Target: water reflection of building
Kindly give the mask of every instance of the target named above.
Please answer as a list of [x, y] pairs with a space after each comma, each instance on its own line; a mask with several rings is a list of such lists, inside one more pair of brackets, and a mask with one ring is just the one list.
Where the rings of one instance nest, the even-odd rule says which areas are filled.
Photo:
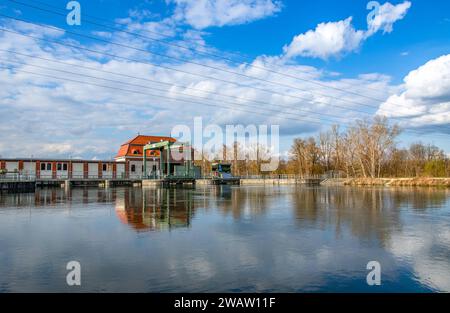
[[44, 188], [42, 189], [36, 189], [36, 191], [32, 193], [0, 193], [0, 207], [4, 206], [27, 207], [41, 207], [59, 205], [66, 205], [69, 207], [73, 204], [77, 204], [81, 203], [85, 204], [92, 203], [110, 203], [115, 202], [116, 194], [117, 189], [86, 188], [74, 188], [70, 189], [52, 188]]
[[209, 203], [205, 203], [205, 207], [213, 207], [218, 208], [219, 211], [226, 215], [230, 215], [235, 219], [239, 219], [243, 216], [255, 216], [264, 214], [270, 207], [277, 204], [270, 201], [274, 199], [275, 188], [268, 188], [262, 192], [261, 188], [265, 187], [250, 188], [240, 188], [235, 186], [223, 185], [219, 185], [217, 186], [210, 186], [198, 190], [202, 190], [204, 199]]
[[163, 189], [159, 188], [149, 189], [142, 189], [124, 189], [122, 196], [117, 198], [115, 210], [118, 217], [122, 222], [129, 225], [138, 232], [147, 231], [170, 230], [176, 228], [189, 227], [194, 210], [193, 209], [192, 193], [187, 189]]
[[248, 188], [242, 189], [224, 185], [217, 186], [208, 186], [204, 188], [176, 188], [172, 189], [164, 188], [151, 188], [147, 189], [134, 188], [124, 189], [122, 194], [117, 197], [115, 210], [118, 217], [121, 221], [133, 227], [136, 231], [169, 230], [174, 228], [189, 227], [191, 223], [191, 219], [196, 210], [201, 208], [207, 211], [211, 209], [216, 209], [225, 215], [231, 214], [234, 219], [239, 219], [243, 216], [257, 216], [265, 213], [276, 199], [272, 192], [262, 193], [261, 190]]

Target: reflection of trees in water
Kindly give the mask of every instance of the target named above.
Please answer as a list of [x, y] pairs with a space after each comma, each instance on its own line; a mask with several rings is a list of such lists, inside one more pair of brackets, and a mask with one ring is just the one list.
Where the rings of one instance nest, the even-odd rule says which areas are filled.
[[396, 189], [392, 189], [391, 192], [393, 196], [394, 201], [396, 201], [398, 206], [406, 206], [415, 210], [422, 211], [431, 208], [442, 207], [446, 202], [449, 194], [447, 189], [437, 188], [409, 188], [405, 187], [405, 188]]
[[276, 206], [277, 188], [254, 187], [237, 187], [222, 185], [224, 186], [207, 186], [199, 190], [203, 195], [203, 207], [208, 208], [212, 207], [216, 208], [225, 215], [230, 215], [235, 219], [240, 219], [243, 215], [252, 216], [264, 215], [274, 204]]
[[400, 216], [400, 209], [410, 207], [417, 210], [426, 210], [427, 208], [441, 206], [447, 201], [447, 191], [442, 189], [408, 188], [393, 189], [383, 188], [305, 188], [299, 187], [292, 195], [294, 204], [295, 216], [300, 224], [309, 223], [318, 224], [323, 228], [333, 225], [338, 236], [344, 227], [350, 228], [351, 232], [361, 238], [377, 237], [383, 243], [388, 239], [392, 231], [401, 227]]

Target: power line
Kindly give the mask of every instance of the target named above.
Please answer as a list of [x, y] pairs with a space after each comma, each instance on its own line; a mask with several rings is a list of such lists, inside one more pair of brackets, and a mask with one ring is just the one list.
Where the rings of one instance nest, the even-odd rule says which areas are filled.
[[[272, 105], [282, 107], [291, 110], [296, 110], [308, 113], [320, 115], [324, 115], [333, 117], [338, 118], [344, 118], [340, 116], [322, 112], [321, 113], [310, 110], [303, 109], [290, 107], [289, 105], [275, 104], [268, 102], [261, 101], [227, 95], [213, 91], [207, 91], [187, 86], [170, 83], [163, 82], [135, 76], [109, 71], [99, 69], [76, 64], [77, 68], [81, 68], [99, 72], [109, 74], [131, 78], [139, 80], [148, 81], [154, 83], [161, 84], [172, 87], [183, 88], [191, 90], [197, 91], [208, 94], [218, 95], [238, 100], [244, 100], [249, 102], [253, 102], [266, 105]], [[37, 56], [34, 56], [8, 50], [0, 49], [2, 51], [31, 58], [43, 60], [69, 66], [74, 66], [75, 64], [50, 59]], [[18, 63], [57, 71], [57, 70], [27, 63], [21, 63], [16, 61], [6, 60], [4, 61]], [[155, 89], [151, 87], [122, 82], [120, 83], [146, 88]], [[190, 96], [198, 96], [175, 92], [174, 93]], [[241, 105], [243, 103], [229, 102], [237, 105]], [[92, 77], [95, 78], [102, 79], [104, 78]], [[162, 91], [166, 92], [169, 90], [163, 90]], [[161, 90], [162, 89], [156, 89], [157, 90]], [[70, 73], [74, 72], [67, 72]]]
[[[170, 100], [202, 105], [207, 106], [212, 106], [222, 108], [226, 108], [239, 111], [266, 116], [267, 118], [267, 112], [262, 112], [243, 109], [234, 107], [219, 105], [211, 103], [195, 102], [188, 99], [180, 99], [163, 96], [135, 90], [131, 90], [122, 88], [102, 85], [95, 83], [76, 80], [69, 78], [63, 78], [45, 74], [32, 72], [20, 69], [8, 67], [3, 66], [4, 69], [8, 69], [13, 71], [26, 73], [39, 76], [66, 81], [92, 86], [96, 86], [110, 89], [123, 91], [132, 93], [150, 96], [157, 97]], [[287, 116], [279, 116], [279, 118], [311, 123], [322, 125], [327, 125], [331, 126], [336, 124], [325, 123], [321, 121], [320, 122], [309, 120], [304, 119], [306, 118], [294, 118]], [[345, 123], [340, 124], [348, 127], [352, 125]], [[83, 74], [79, 74], [80, 76], [84, 76]], [[269, 115], [269, 117], [273, 117], [273, 115]], [[330, 120], [328, 121], [335, 122]]]
[[[84, 77], [92, 78], [120, 84], [125, 85], [153, 90], [164, 92], [168, 92], [168, 90], [156, 88], [135, 84], [128, 83], [120, 81], [89, 75], [62, 70], [50, 68], [38, 65], [7, 60], [0, 58], [2, 60], [7, 62], [20, 64], [33, 67], [55, 71], [68, 74], [76, 75]], [[191, 95], [178, 92], [171, 91], [171, 93], [178, 94], [183, 96], [194, 97], [205, 100], [213, 100], [211, 99], [194, 95]], [[223, 102], [228, 104], [237, 105], [242, 105], [241, 103], [233, 102]], [[281, 112], [276, 110], [264, 109], [276, 113], [285, 113], [285, 112]], [[324, 120], [334, 122], [338, 122], [333, 120], [332, 120], [313, 118], [320, 121]], [[260, 106], [251, 105], [247, 103], [246, 105], [255, 107], [260, 109]], [[285, 114], [292, 114], [294, 113], [289, 112]], [[343, 118], [339, 116], [335, 116], [333, 117]], [[340, 120], [339, 123], [343, 123]], [[302, 116], [301, 114], [297, 116]], [[317, 114], [319, 113], [314, 113]], [[310, 118], [312, 117], [307, 117]]]
[[[96, 37], [62, 29], [54, 26], [45, 25], [40, 23], [32, 22], [23, 19], [17, 18], [2, 14], [0, 16], [30, 24], [44, 28], [50, 29], [70, 34], [84, 38], [101, 42], [149, 54], [155, 55], [161, 57], [195, 65], [214, 70], [243, 77], [249, 79], [258, 81], [277, 86], [309, 93], [314, 96], [320, 96], [340, 101], [345, 101], [339, 97], [316, 92], [314, 94], [311, 90], [303, 89], [298, 87], [268, 80], [233, 71], [210, 65], [204, 64], [186, 59], [176, 57], [161, 53], [156, 52], [111, 41]], [[347, 99], [345, 102], [376, 109], [379, 107], [369, 104]], [[293, 96], [274, 91], [256, 87], [253, 86], [252, 88], [262, 91], [285, 96]], [[209, 76], [205, 77], [209, 79], [219, 80], [231, 84], [242, 85], [235, 82], [216, 78]], [[197, 76], [199, 74], [192, 74]]]
[[[395, 104], [389, 101], [378, 99], [340, 88], [326, 85], [316, 81], [310, 80], [279, 72], [263, 67], [256, 66], [252, 64], [247, 64], [251, 67], [267, 71], [268, 72], [308, 82], [325, 88], [329, 88], [362, 97], [399, 106], [404, 106], [406, 105]], [[190, 47], [186, 47], [159, 39], [143, 36], [139, 34], [97, 23], [84, 19], [85, 22], [102, 27], [124, 33], [151, 40], [180, 48], [186, 49], [192, 51], [199, 51]], [[53, 14], [63, 16], [67, 15], [61, 13], [30, 5], [14, 0], [9, 0], [9, 1], [32, 8]], [[208, 55], [224, 59], [236, 63], [235, 61], [224, 57], [206, 52], [203, 52], [204, 55]], [[236, 75], [243, 75], [248, 78], [259, 79], [248, 75], [229, 71], [225, 71], [234, 73]], [[372, 106], [353, 101], [347, 100], [347, 102], [351, 102], [357, 104], [377, 108], [376, 106]], [[167, 58], [169, 56], [154, 53], [143, 49], [144, 52], [152, 54], [160, 55]], [[61, 9], [39, 1], [34, 1], [43, 4], [49, 7], [57, 8], [59, 11]], [[191, 63], [202, 66], [206, 66], [195, 62], [191, 62], [187, 60], [183, 60], [184, 62]], [[340, 98], [323, 95], [318, 93], [320, 95], [342, 101]], [[302, 89], [286, 85], [286, 87], [306, 91]], [[88, 36], [88, 38], [96, 40], [102, 40], [100, 39]], [[80, 36], [85, 36], [80, 34], [72, 32], [68, 32]], [[262, 80], [269, 83], [278, 84], [267, 80]], [[393, 117], [390, 119], [403, 120], [398, 118]], [[24, 22], [34, 24], [24, 20], [20, 20]], [[370, 89], [367, 85], [365, 89]], [[113, 42], [109, 42], [112, 44], [117, 44]], [[368, 114], [367, 112], [363, 112], [361, 113]], [[154, 32], [160, 36], [161, 34]], [[134, 47], [130, 47], [128, 48], [134, 49]], [[226, 70], [215, 68], [224, 71]], [[310, 90], [309, 92], [314, 95]], [[4, 16], [10, 18], [12, 17]], [[61, 29], [55, 28], [59, 30]], [[107, 20], [103, 19], [108, 22]], [[39, 25], [45, 27], [45, 26]]]
[[[143, 49], [130, 46], [102, 39], [65, 30], [52, 26], [44, 25], [0, 14], [2, 16], [12, 19], [46, 28], [67, 32], [78, 36], [111, 44], [131, 49], [172, 59], [201, 66], [228, 73], [273, 84], [288, 88], [309, 92], [314, 96], [318, 95], [339, 101], [356, 104], [377, 109], [379, 107], [355, 101], [342, 99], [338, 97], [326, 95], [319, 93], [315, 94], [312, 92], [300, 88], [278, 83], [236, 72], [218, 68], [214, 66], [206, 65], [200, 63], [178, 58], [171, 57], [163, 54], [157, 53]], [[190, 75], [201, 76], [207, 78], [221, 81], [240, 86], [243, 86], [242, 84], [213, 77], [190, 73]], [[270, 93], [290, 97], [297, 98], [302, 100], [306, 100], [297, 96], [276, 92], [271, 90]], [[244, 86], [258, 90], [265, 92], [270, 92], [264, 89], [252, 86], [248, 86], [244, 85]], [[369, 114], [367, 112], [350, 108], [345, 108], [347, 109], [360, 112], [365, 114]], [[390, 119], [403, 120], [398, 118], [393, 117]], [[155, 63], [151, 65], [158, 66]], [[176, 70], [171, 68], [169, 69]]]
[[[79, 49], [107, 56], [114, 58], [145, 64], [166, 69], [183, 73], [190, 75], [202, 77], [208, 79], [218, 80], [219, 81], [232, 84], [243, 87], [248, 88], [269, 92], [264, 89], [246, 85], [209, 76], [193, 73], [187, 71], [174, 68], [159, 64], [155, 64], [150, 62], [137, 60], [132, 58], [124, 57], [119, 56], [105, 52], [101, 52], [91, 49], [83, 47], [73, 45], [54, 40], [51, 40], [34, 36], [29, 35], [14, 31], [8, 29], [0, 28], [3, 31], [12, 33], [42, 41], [53, 43], [67, 47], [71, 47], [75, 49]], [[314, 102], [342, 108], [353, 111], [358, 112], [365, 114], [369, 114], [368, 112], [360, 110], [354, 108], [342, 107], [330, 103], [317, 100], [314, 100]], [[273, 94], [277, 94], [288, 97], [296, 98], [301, 100], [310, 101], [310, 99], [302, 98], [303, 97], [273, 92]], [[392, 117], [391, 119], [403, 121], [403, 119]], [[338, 100], [345, 102], [349, 101], [342, 99]], [[55, 28], [61, 31], [61, 29]], [[440, 127], [439, 125], [434, 127]]]
[[[69, 71], [55, 69], [33, 64], [7, 60], [0, 58], [0, 60], [41, 68], [66, 73], [88, 77], [131, 86], [164, 92], [168, 92], [170, 90], [156, 88], [114, 80], [84, 74], [76, 73]], [[102, 70], [77, 64], [77, 67], [100, 72], [102, 73], [111, 74], [119, 76], [158, 83], [161, 83], [168, 86], [191, 89], [205, 93], [210, 94], [212, 93], [227, 97], [233, 98], [238, 100], [242, 100], [242, 98], [225, 95], [218, 93], [202, 90], [195, 88], [191, 88], [184, 86], [179, 86], [174, 84], [161, 82], [125, 74]], [[28, 55], [12, 51], [0, 49], [0, 51], [5, 51], [10, 53], [48, 61], [69, 66], [74, 66], [75, 64], [50, 59], [41, 57]], [[288, 109], [301, 111], [318, 115], [324, 115], [340, 119], [342, 119], [342, 116], [326, 113], [320, 113], [312, 111], [276, 104], [278, 106], [285, 107]], [[204, 100], [213, 100], [208, 98], [187, 94], [180, 92], [170, 91], [173, 93], [185, 96], [198, 98]], [[313, 117], [317, 120], [323, 120], [335, 123], [338, 121], [327, 119], [320, 119]], [[255, 102], [268, 105], [275, 105], [270, 103], [261, 101], [254, 101]], [[224, 102], [234, 105], [244, 105], [243, 103], [231, 102]], [[253, 107], [260, 108], [262, 107], [249, 104], [244, 104]], [[279, 113], [281, 112], [268, 109], [267, 110]], [[342, 124], [342, 121], [338, 122]], [[253, 100], [248, 101], [253, 102]]]
[[[271, 92], [264, 89], [246, 85], [213, 77], [190, 72], [174, 68], [159, 64], [155, 64], [150, 62], [142, 61], [130, 58], [118, 56], [110, 53], [102, 52], [87, 48], [73, 45], [54, 40], [47, 39], [29, 35], [14, 31], [8, 29], [0, 28], [0, 30], [4, 31], [39, 40], [57, 44], [66, 47], [70, 47], [108, 56], [114, 58], [121, 59], [129, 61], [152, 65], [153, 66], [175, 71], [183, 73], [190, 75], [202, 77], [207, 79], [211, 79], [227, 83], [233, 84], [239, 86], [263, 91], [264, 92]], [[310, 99], [302, 98], [303, 97], [273, 92], [271, 93], [276, 94], [283, 96], [294, 98], [302, 100], [310, 101]], [[352, 108], [345, 107], [345, 109], [365, 114], [369, 114], [368, 112]], [[314, 102], [318, 103], [322, 103], [327, 105], [339, 107], [339, 106], [322, 101], [314, 100]], [[391, 119], [404, 121], [402, 119], [392, 117]], [[344, 102], [348, 102], [349, 100], [337, 99]]]
[[[26, 70], [18, 69], [11, 67], [2, 66], [1, 68], [8, 69], [12, 71], [26, 73], [39, 76], [55, 79], [87, 85], [123, 91], [138, 94], [149, 96], [157, 97], [174, 101], [177, 101], [216, 107], [225, 108], [221, 105], [219, 105], [210, 103], [196, 102], [186, 99], [172, 98], [160, 95], [139, 91], [135, 90], [131, 90], [122, 88], [102, 85], [95, 83], [76, 80], [69, 78], [63, 77], [65, 78], [39, 73], [31, 72]], [[297, 121], [319, 124], [319, 125], [328, 124], [325, 123], [308, 120], [304, 118], [292, 118], [288, 116], [282, 116], [279, 118], [285, 119], [289, 119]], [[245, 110], [241, 108], [231, 107], [226, 107], [227, 108], [240, 111], [266, 116], [273, 117], [273, 114], [269, 115], [257, 111]], [[332, 125], [331, 123], [327, 125]]]
[[[78, 34], [74, 33], [77, 35], [82, 36], [81, 34]], [[323, 87], [331, 87], [329, 86], [323, 85], [325, 86]], [[244, 86], [246, 87], [253, 88], [249, 86], [248, 86]], [[98, 39], [96, 38], [91, 38], [96, 40]], [[363, 112], [363, 113], [368, 114], [367, 112]], [[280, 73], [278, 74], [282, 75], [284, 74]], [[316, 114], [318, 113], [312, 112], [310, 112]], [[144, 51], [148, 53], [150, 52], [146, 51]], [[252, 78], [250, 75], [249, 78]], [[288, 87], [291, 88], [295, 88], [293, 87]], [[239, 74], [241, 73], [237, 73], [235, 74]], [[230, 82], [228, 83], [232, 83], [234, 82]], [[354, 93], [357, 95], [359, 94]], [[27, 21], [22, 21], [25, 22]], [[114, 44], [116, 43], [111, 43]], [[193, 73], [188, 73], [191, 74]], [[291, 95], [286, 95], [289, 96]], [[13, 2], [15, 2], [14, 0]], [[33, 24], [32, 22], [31, 24]], [[130, 48], [132, 48], [131, 46]], [[166, 55], [165, 57], [167, 57]], [[341, 118], [340, 116], [339, 118]]]
[[[195, 48], [181, 45], [165, 40], [141, 35], [141, 34], [102, 24], [91, 21], [87, 19], [82, 19], [89, 24], [99, 26], [108, 29], [142, 38], [162, 43], [166, 45], [172, 46], [198, 53], [199, 54], [225, 60], [236, 64], [241, 62], [210, 52], [199, 51]], [[314, 80], [310, 80], [300, 77], [272, 70], [270, 68], [258, 66], [251, 63], [249, 63], [255, 61], [247, 57], [244, 57], [236, 53], [230, 53], [246, 59], [250, 61], [247, 65], [253, 68], [266, 71], [270, 73], [308, 82], [312, 84], [315, 84], [325, 88], [329, 88], [346, 93], [347, 93], [373, 100], [379, 102], [387, 102], [383, 99], [380, 99], [336, 87], [323, 84]], [[14, 0], [7, 0], [18, 4], [49, 13], [62, 16], [66, 16], [66, 13], [61, 13], [39, 7]], [[62, 9], [40, 1], [33, 1], [42, 4], [46, 6], [60, 10]], [[148, 30], [144, 30], [144, 32], [152, 33], [162, 37], [169, 38], [157, 32], [155, 32]], [[83, 14], [96, 20], [102, 20], [111, 23], [110, 21], [90, 15]], [[381, 91], [367, 86], [365, 88], [379, 92]], [[301, 72], [312, 76], [309, 72]], [[355, 86], [347, 84], [350, 88]]]
[[[275, 94], [285, 97], [293, 98], [302, 100], [307, 101], [312, 101], [309, 99], [298, 96], [269, 91], [264, 89], [238, 83], [196, 73], [192, 73], [184, 70], [175, 68], [160, 64], [157, 64], [146, 61], [139, 60], [127, 57], [120, 56], [106, 52], [101, 52], [90, 48], [82, 47], [59, 41], [42, 38], [3, 28], [0, 28], [0, 32], [1, 31], [12, 33], [37, 40], [52, 43], [63, 46], [86, 51], [109, 57], [148, 65], [182, 73], [189, 75], [200, 77], [206, 79], [210, 79], [239, 86], [241, 87], [259, 90], [266, 93]], [[365, 114], [369, 114], [368, 112], [356, 109], [356, 108], [341, 107], [324, 101], [314, 100], [315, 103], [320, 103], [332, 106], [338, 107], [357, 112]], [[346, 100], [342, 99], [337, 99], [341, 101], [346, 102]]]

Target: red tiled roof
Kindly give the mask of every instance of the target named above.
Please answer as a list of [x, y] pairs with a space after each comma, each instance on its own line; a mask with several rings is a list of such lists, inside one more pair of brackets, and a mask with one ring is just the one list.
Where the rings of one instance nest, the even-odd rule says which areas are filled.
[[139, 135], [131, 139], [125, 143], [123, 144], [144, 145], [145, 145], [149, 143], [149, 142], [154, 143], [164, 141], [176, 142], [176, 139], [170, 137], [162, 136], [149, 136]]
[[129, 146], [125, 144], [126, 145], [122, 145], [119, 150], [117, 154], [117, 157], [124, 156], [127, 154]]
[[[127, 156], [142, 157], [142, 147], [149, 143], [154, 143], [164, 141], [176, 142], [176, 139], [170, 137], [160, 136], [149, 136], [139, 135], [123, 144], [120, 148], [115, 158], [120, 157]], [[146, 156], [159, 156], [159, 151], [148, 151]]]

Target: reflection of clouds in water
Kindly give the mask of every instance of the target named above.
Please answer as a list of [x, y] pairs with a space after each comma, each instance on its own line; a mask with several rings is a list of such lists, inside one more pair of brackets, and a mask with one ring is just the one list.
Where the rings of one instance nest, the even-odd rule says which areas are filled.
[[[259, 243], [255, 245], [255, 240], [239, 240], [241, 237], [239, 231], [235, 229], [232, 233], [227, 229], [215, 229], [221, 234], [212, 238], [221, 240], [213, 243], [212, 247], [223, 247], [233, 242], [233, 250], [214, 250], [209, 252], [215, 256], [213, 261], [221, 260], [219, 266], [228, 273], [222, 280], [223, 285], [243, 286], [235, 283], [243, 277], [247, 277], [245, 287], [252, 286], [252, 291], [262, 291], [281, 290], [290, 292], [301, 291], [319, 291], [332, 276], [339, 275], [342, 280], [339, 285], [350, 289], [351, 282], [345, 279], [349, 277], [365, 284], [367, 255], [371, 253], [371, 249], [362, 247], [356, 251], [352, 251], [358, 240], [346, 233], [343, 240], [334, 245], [328, 244], [325, 234], [326, 230], [317, 232], [315, 236], [308, 236], [303, 233], [293, 232], [291, 228], [278, 229], [275, 225], [274, 228], [254, 229], [256, 233], [264, 232], [264, 237], [260, 238]], [[381, 262], [385, 260], [385, 256], [375, 251]], [[330, 290], [333, 290], [333, 286], [329, 285]]]
[[212, 278], [215, 274], [215, 270], [213, 264], [209, 260], [202, 256], [192, 256], [189, 260], [185, 260], [181, 265], [179, 261], [176, 268], [180, 269], [180, 268], [185, 270], [190, 279], [195, 279], [206, 280]]
[[433, 259], [425, 257], [425, 258], [414, 263], [414, 269], [418, 277], [422, 283], [427, 285], [440, 291], [446, 292], [450, 292], [450, 264], [446, 261], [433, 260]]
[[450, 243], [450, 230], [445, 230], [437, 234], [438, 238], [444, 242]]
[[[417, 278], [421, 283], [439, 291], [450, 292], [450, 264], [446, 258], [450, 250], [450, 231], [444, 229], [446, 225], [434, 225], [432, 231], [423, 227], [421, 229], [416, 225], [414, 230], [406, 230], [401, 234], [397, 233], [393, 234], [388, 249], [398, 258], [402, 261], [410, 263]], [[439, 257], [439, 251], [445, 251], [443, 256]]]
[[332, 259], [334, 255], [334, 254], [331, 250], [331, 249], [325, 246], [321, 248], [320, 248], [317, 253], [317, 259], [318, 265], [322, 266], [328, 264]]
[[405, 233], [401, 234], [393, 234], [390, 244], [390, 249], [398, 258], [410, 260], [419, 254], [424, 247], [432, 244], [432, 238], [429, 237], [429, 233], [424, 236], [422, 234], [418, 235], [417, 233]]
[[[72, 199], [67, 201], [61, 192], [51, 192], [53, 206], [43, 204], [31, 210], [0, 210], [0, 291], [68, 291], [65, 281], [65, 262], [74, 259], [81, 261], [84, 281], [81, 291], [134, 291], [225, 292], [230, 291], [257, 292], [266, 291], [285, 292], [308, 291], [369, 291], [365, 279], [367, 272], [365, 266], [369, 260], [378, 260], [382, 265], [383, 291], [421, 291], [425, 289], [450, 290], [449, 268], [450, 234], [445, 194], [404, 190], [392, 192], [375, 189], [342, 189], [245, 188], [232, 189], [224, 196], [195, 189], [192, 196], [185, 190], [146, 194], [147, 205], [143, 205], [143, 193], [141, 189], [112, 189], [114, 193], [96, 190], [73, 190]], [[189, 221], [189, 227], [156, 228], [157, 232], [137, 232], [135, 228], [123, 225], [116, 215], [116, 208], [127, 213], [127, 222], [145, 222], [155, 203], [159, 208], [168, 203], [173, 220]], [[440, 210], [425, 210], [438, 202]], [[184, 208], [193, 198], [191, 211]], [[42, 194], [38, 203], [47, 203]]]

